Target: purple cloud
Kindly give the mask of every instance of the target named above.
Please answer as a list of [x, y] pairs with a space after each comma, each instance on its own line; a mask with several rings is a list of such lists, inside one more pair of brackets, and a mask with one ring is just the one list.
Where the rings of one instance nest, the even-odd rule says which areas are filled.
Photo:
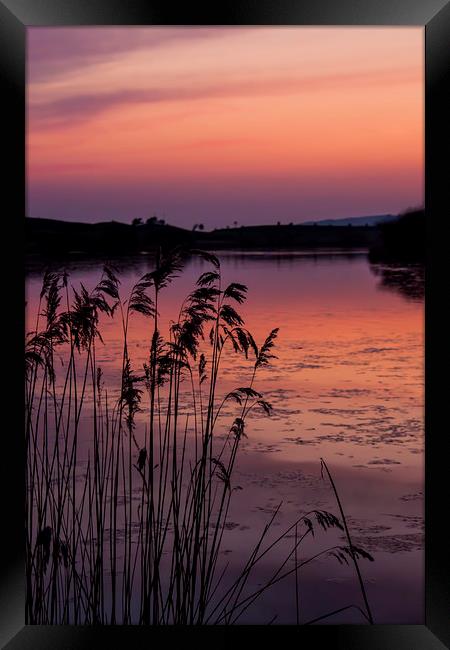
[[154, 49], [169, 45], [178, 45], [181, 41], [203, 40], [230, 35], [231, 28], [197, 27], [156, 27], [83, 27], [72, 27], [68, 28], [54, 27], [35, 27], [27, 29], [28, 71], [28, 82], [36, 82], [47, 81], [53, 77], [66, 74], [77, 68], [82, 68], [109, 60], [111, 56], [142, 49]]

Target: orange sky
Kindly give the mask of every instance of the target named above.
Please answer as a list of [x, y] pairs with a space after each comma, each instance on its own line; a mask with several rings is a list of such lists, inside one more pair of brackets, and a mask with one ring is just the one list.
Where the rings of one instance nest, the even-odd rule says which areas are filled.
[[267, 223], [394, 212], [423, 203], [423, 28], [152, 28], [28, 28], [28, 215], [92, 221], [111, 219], [130, 221], [133, 217], [164, 216], [170, 223], [190, 227], [201, 220], [207, 228], [234, 223]]

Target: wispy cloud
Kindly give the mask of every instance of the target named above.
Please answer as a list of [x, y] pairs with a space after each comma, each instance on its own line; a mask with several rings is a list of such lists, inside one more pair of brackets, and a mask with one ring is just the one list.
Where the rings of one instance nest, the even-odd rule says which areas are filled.
[[133, 27], [124, 29], [123, 27], [70, 27], [66, 28], [54, 27], [36, 27], [28, 30], [28, 81], [34, 83], [47, 81], [67, 75], [76, 70], [88, 68], [128, 53], [141, 50], [147, 52], [173, 46], [178, 47], [184, 42], [209, 40], [229, 36], [230, 28], [206, 28], [173, 27], [163, 28]]
[[249, 78], [213, 84], [209, 83], [199, 84], [195, 82], [171, 87], [165, 86], [131, 90], [127, 89], [98, 93], [73, 95], [52, 101], [29, 104], [29, 114], [35, 126], [50, 128], [54, 126], [59, 127], [91, 120], [106, 111], [122, 106], [134, 104], [152, 104], [166, 102], [178, 102], [182, 104], [191, 101], [215, 98], [258, 97], [283, 96], [341, 88], [365, 88], [399, 86], [417, 82], [417, 71], [412, 67], [407, 68], [393, 68], [382, 70], [374, 70], [369, 73], [344, 73], [329, 75], [285, 77], [259, 79]]

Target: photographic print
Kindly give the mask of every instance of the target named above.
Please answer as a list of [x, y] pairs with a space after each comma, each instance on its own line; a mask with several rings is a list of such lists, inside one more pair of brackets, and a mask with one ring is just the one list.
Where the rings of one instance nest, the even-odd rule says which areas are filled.
[[26, 113], [26, 521], [26, 623], [36, 625], [227, 625], [424, 624], [424, 27], [239, 27], [50, 27], [27, 28]]

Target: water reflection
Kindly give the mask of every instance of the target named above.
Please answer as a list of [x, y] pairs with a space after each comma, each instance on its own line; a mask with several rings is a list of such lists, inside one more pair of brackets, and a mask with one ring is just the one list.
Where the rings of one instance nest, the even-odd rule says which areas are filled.
[[[313, 263], [324, 263], [336, 261], [356, 262], [367, 258], [367, 249], [332, 249], [322, 249], [291, 251], [213, 251], [227, 266], [235, 268], [261, 264], [276, 266], [309, 265]], [[155, 258], [154, 252], [143, 252], [138, 255], [125, 255], [114, 258], [105, 258], [82, 255], [78, 256], [74, 255], [60, 259], [56, 257], [48, 258], [28, 258], [26, 262], [26, 274], [31, 277], [42, 276], [44, 269], [55, 270], [64, 268], [69, 272], [85, 272], [96, 271], [105, 263], [111, 264], [121, 273], [134, 271], [144, 273], [154, 268]], [[198, 260], [194, 258], [191, 262], [195, 264]]]
[[408, 300], [413, 301], [423, 301], [425, 292], [425, 270], [424, 265], [420, 264], [410, 265], [405, 266], [400, 264], [396, 265], [371, 264], [370, 269], [379, 279], [378, 288], [382, 290], [394, 291], [398, 293]]

